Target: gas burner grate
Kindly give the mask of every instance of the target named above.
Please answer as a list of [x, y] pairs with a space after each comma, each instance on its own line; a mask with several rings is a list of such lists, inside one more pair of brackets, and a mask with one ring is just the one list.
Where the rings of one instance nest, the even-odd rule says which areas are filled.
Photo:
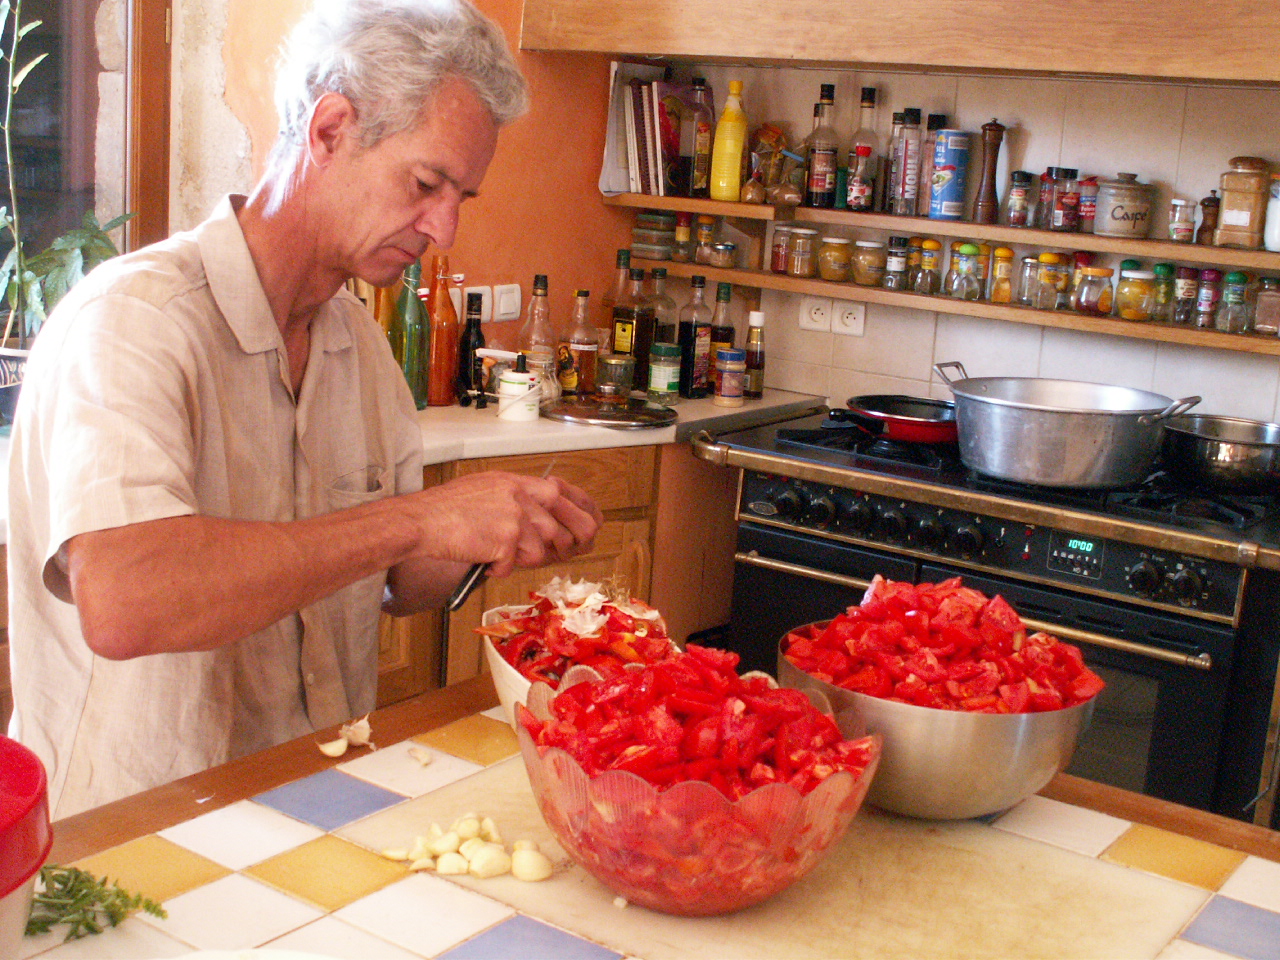
[[778, 444], [848, 454], [850, 465], [883, 465], [897, 467], [904, 466], [933, 475], [959, 470], [961, 466], [955, 445], [911, 443], [868, 437], [867, 432], [853, 425], [827, 420], [820, 429], [778, 429], [776, 436]]
[[1275, 506], [1270, 497], [1227, 494], [1206, 494], [1188, 489], [1162, 473], [1157, 473], [1139, 490], [1113, 494], [1107, 505], [1116, 512], [1137, 518], [1157, 520], [1192, 527], [1204, 524], [1216, 524], [1240, 531], [1264, 519]]

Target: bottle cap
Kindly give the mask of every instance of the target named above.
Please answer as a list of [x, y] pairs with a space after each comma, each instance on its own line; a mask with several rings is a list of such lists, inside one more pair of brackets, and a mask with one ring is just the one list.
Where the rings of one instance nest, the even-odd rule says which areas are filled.
[[578, 289], [574, 295], [578, 298], [584, 298], [589, 297], [589, 291], [585, 289]]
[[1200, 280], [1203, 282], [1216, 282], [1222, 280], [1222, 273], [1215, 269], [1205, 269], [1200, 272]]
[[913, 125], [918, 126], [921, 118], [921, 108], [906, 108], [904, 111], [904, 123], [908, 125]]
[[741, 95], [743, 88], [743, 81], [739, 80], [731, 80], [729, 83], [729, 95]]
[[1122, 279], [1125, 278], [1143, 280], [1149, 280], [1154, 279], [1155, 275], [1152, 270], [1133, 269], [1135, 270], [1124, 270], [1121, 274]]
[[1182, 280], [1197, 280], [1199, 271], [1196, 268], [1184, 266], [1177, 268], [1176, 277]]
[[1058, 264], [1060, 261], [1059, 255], [1052, 252], [1045, 252], [1038, 255], [1038, 260], [1040, 263], [1051, 264]]
[[993, 256], [998, 259], [1012, 259], [1014, 252], [1011, 248], [1000, 246], [991, 251]]
[[616, 268], [628, 268], [630, 263], [630, 249], [618, 249], [616, 256]]
[[483, 294], [479, 292], [472, 292], [467, 294], [466, 308], [467, 312], [481, 312], [483, 308]]
[[651, 275], [654, 280], [665, 279], [667, 275], [667, 269], [663, 267], [656, 267], [651, 270]]
[[1127, 270], [1138, 269], [1142, 266], [1139, 260], [1130, 258], [1122, 261], [1119, 266], [1121, 271]]
[[730, 301], [732, 287], [730, 283], [720, 282], [717, 285], [717, 290], [716, 297], [717, 301], [726, 302]]
[[693, 275], [690, 279], [691, 286], [697, 288], [705, 288], [705, 277], [698, 275]]
[[828, 244], [845, 245], [851, 242], [848, 238], [833, 236], [825, 236], [821, 238], [823, 244]]
[[864, 240], [856, 240], [856, 246], [864, 248], [884, 248], [884, 242], [873, 240]]
[[926, 122], [927, 131], [931, 132], [947, 128], [948, 116], [945, 114], [929, 114]]
[[534, 276], [533, 287], [534, 293], [546, 293], [548, 288], [547, 276], [539, 274]]
[[1163, 278], [1170, 278], [1174, 277], [1175, 271], [1174, 265], [1169, 263], [1158, 263], [1153, 266], [1152, 270], [1155, 276]]
[[717, 349], [717, 362], [722, 363], [745, 362], [745, 350], [738, 348]]
[[820, 101], [833, 104], [835, 95], [835, 83], [825, 83], [820, 85]]
[[937, 251], [941, 250], [941, 243], [933, 238], [925, 238], [922, 243], [921, 246], [924, 250]]
[[1227, 274], [1225, 278], [1225, 282], [1231, 284], [1244, 284], [1248, 282], [1248, 278], [1245, 273], [1238, 271], [1234, 271]]
[[1033, 179], [1033, 175], [1029, 171], [1018, 170], [1011, 173], [1011, 180], [1015, 185], [1022, 186], [1030, 185]]
[[981, 252], [978, 246], [971, 243], [963, 243], [957, 249], [958, 254], [968, 256], [976, 256]]
[[634, 281], [638, 280], [643, 281], [645, 272], [643, 268], [630, 268], [629, 275], [630, 279]]
[[[855, 149], [856, 155], [860, 157], [867, 157], [871, 155], [873, 149], [868, 145], [858, 145]], [[1275, 175], [1280, 177], [1280, 174]]]
[[875, 107], [877, 100], [877, 87], [865, 86], [861, 88], [861, 105]]
[[749, 312], [748, 317], [748, 323], [750, 327], [763, 327], [765, 318], [763, 311], [754, 310]]
[[1104, 267], [1091, 267], [1082, 268], [1082, 273], [1087, 276], [1096, 277], [1101, 277], [1110, 278], [1113, 274], [1113, 269]]
[[704, 77], [696, 76], [691, 79], [692, 86], [697, 87], [702, 87], [706, 86], [706, 81]]
[[651, 357], [663, 359], [670, 358], [679, 358], [681, 354], [681, 349], [678, 344], [656, 342], [651, 345], [650, 351]]

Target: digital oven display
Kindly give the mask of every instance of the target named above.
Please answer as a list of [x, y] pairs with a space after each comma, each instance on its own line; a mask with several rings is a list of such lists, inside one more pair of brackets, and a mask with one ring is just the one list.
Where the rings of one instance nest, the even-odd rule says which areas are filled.
[[1050, 536], [1049, 551], [1047, 563], [1048, 569], [1094, 580], [1102, 578], [1103, 561], [1105, 550], [1103, 541], [1054, 530]]

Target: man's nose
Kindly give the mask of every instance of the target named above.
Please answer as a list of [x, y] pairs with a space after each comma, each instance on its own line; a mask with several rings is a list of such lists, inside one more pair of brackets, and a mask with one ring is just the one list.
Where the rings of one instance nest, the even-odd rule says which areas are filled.
[[449, 249], [453, 244], [456, 234], [459, 216], [459, 203], [450, 199], [440, 199], [429, 204], [420, 215], [414, 227], [421, 233], [429, 237], [434, 245], [442, 249]]

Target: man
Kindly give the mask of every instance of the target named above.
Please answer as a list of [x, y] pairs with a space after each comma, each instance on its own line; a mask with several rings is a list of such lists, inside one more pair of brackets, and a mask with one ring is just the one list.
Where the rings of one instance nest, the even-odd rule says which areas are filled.
[[377, 613], [404, 614], [442, 603], [471, 563], [488, 562], [493, 575], [570, 556], [591, 542], [602, 516], [583, 491], [560, 481], [490, 473], [421, 491], [421, 439], [411, 399], [381, 332], [343, 285], [353, 275], [385, 287], [429, 247], [452, 244], [460, 203], [476, 194], [494, 152], [499, 128], [525, 109], [525, 87], [497, 28], [463, 0], [328, 0], [305, 18], [290, 39], [276, 90], [282, 128], [266, 174], [249, 197], [229, 196], [199, 228], [99, 267], [54, 312], [32, 352], [12, 438], [9, 557], [14, 715], [10, 731], [40, 754], [49, 771], [53, 814], [62, 817], [369, 711], [375, 705]]

